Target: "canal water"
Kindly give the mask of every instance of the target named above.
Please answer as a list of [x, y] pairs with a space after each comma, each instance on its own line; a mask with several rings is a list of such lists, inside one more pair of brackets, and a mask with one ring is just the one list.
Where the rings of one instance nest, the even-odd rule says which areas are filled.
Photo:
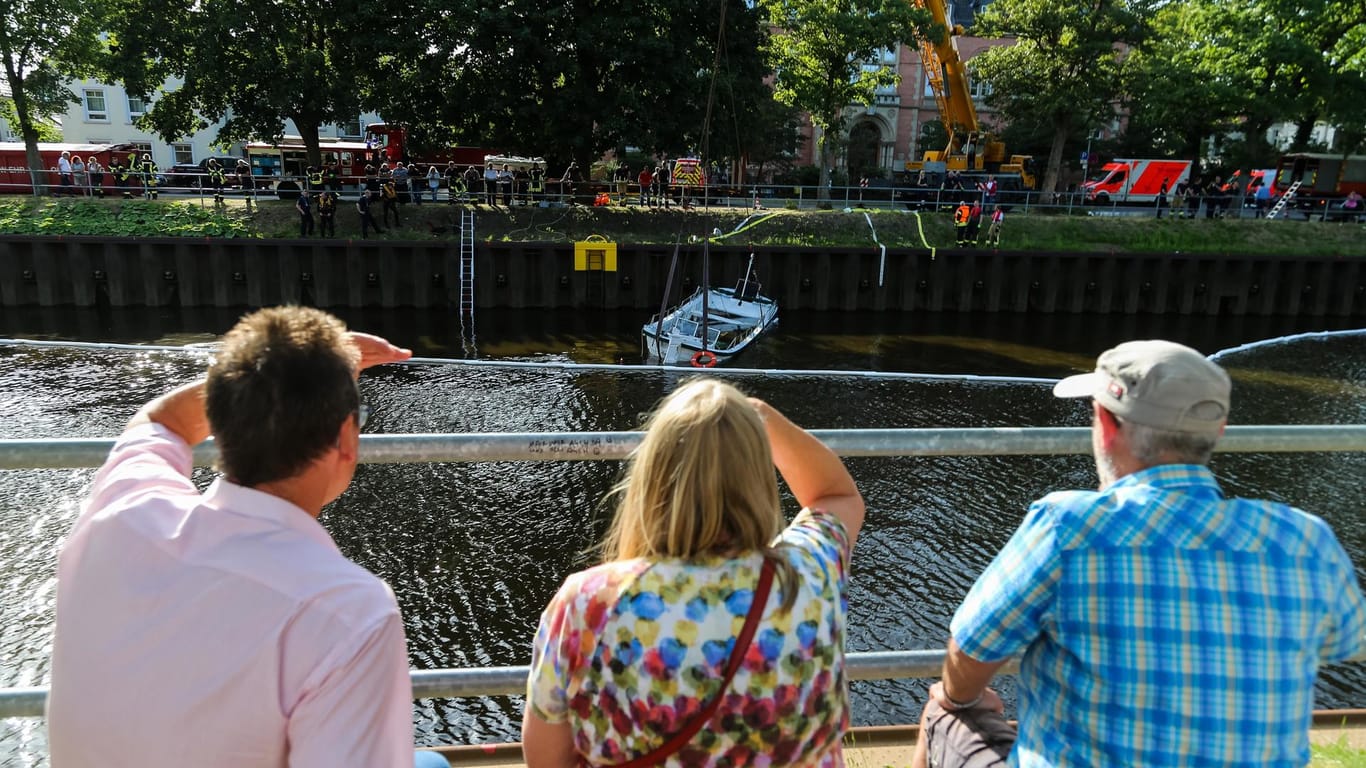
[[[1234, 424], [1366, 423], [1366, 333], [1318, 321], [1271, 318], [815, 314], [784, 316], [778, 329], [735, 362], [745, 367], [802, 371], [736, 378], [742, 388], [768, 400], [808, 428], [1084, 426], [1085, 407], [1052, 398], [1045, 380], [1092, 368], [1095, 354], [1125, 339], [1166, 337], [1217, 355], [1235, 379]], [[584, 552], [598, 537], [609, 512], [599, 502], [619, 471], [617, 462], [494, 462], [362, 466], [349, 492], [322, 517], [344, 553], [390, 582], [405, 614], [412, 666], [422, 668], [525, 665], [538, 613], [566, 574], [587, 564]], [[450, 358], [451, 363], [385, 367], [362, 377], [362, 394], [373, 410], [366, 433], [611, 431], [636, 429], [643, 414], [687, 373], [639, 366], [638, 313], [481, 312], [472, 325], [444, 312], [355, 311], [345, 315], [352, 327], [383, 334], [426, 358]], [[941, 648], [953, 609], [1017, 524], [1030, 501], [1050, 491], [1096, 484], [1090, 457], [863, 458], [847, 460], [870, 510], [854, 558], [849, 647], [855, 651]], [[233, 324], [237, 312], [77, 311], [0, 309], [0, 337], [186, 346], [174, 351], [0, 346], [0, 438], [113, 436], [141, 403], [204, 370], [202, 347]], [[46, 685], [53, 610], [55, 555], [94, 473], [92, 469], [0, 471], [0, 687]], [[1332, 525], [1360, 568], [1366, 567], [1365, 456], [1358, 454], [1217, 455], [1213, 466], [1229, 494], [1280, 499], [1320, 514]], [[519, 697], [416, 702], [415, 723], [419, 743], [486, 743], [519, 738]], [[861, 725], [914, 722], [926, 681], [873, 681], [854, 683], [854, 722]], [[42, 720], [0, 721], [0, 766], [45, 764]], [[1346, 664], [1326, 671], [1316, 696], [1322, 707], [1366, 707], [1366, 668]], [[456, 359], [555, 363], [535, 368], [470, 366]], [[837, 370], [935, 374], [886, 379], [835, 374]], [[583, 369], [562, 363], [619, 363], [627, 367]]]

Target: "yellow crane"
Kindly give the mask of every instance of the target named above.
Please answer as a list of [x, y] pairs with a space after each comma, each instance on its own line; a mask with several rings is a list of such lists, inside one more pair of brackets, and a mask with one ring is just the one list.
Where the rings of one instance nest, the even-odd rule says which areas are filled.
[[922, 62], [938, 106], [940, 116], [948, 135], [947, 146], [941, 151], [926, 151], [920, 161], [907, 162], [906, 171], [953, 171], [996, 174], [1000, 177], [1018, 177], [1021, 188], [1036, 189], [1036, 180], [1029, 167], [1032, 157], [1025, 155], [1007, 155], [1005, 144], [981, 126], [972, 97], [966, 65], [959, 55], [956, 38], [964, 33], [963, 27], [950, 21], [945, 0], [910, 0], [915, 6], [929, 12], [935, 22], [948, 31], [940, 41], [923, 38], [918, 41]]

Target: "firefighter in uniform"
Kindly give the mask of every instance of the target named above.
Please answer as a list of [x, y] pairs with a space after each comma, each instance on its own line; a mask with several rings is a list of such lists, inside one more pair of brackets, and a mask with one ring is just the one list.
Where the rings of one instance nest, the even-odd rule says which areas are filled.
[[530, 203], [535, 206], [539, 201], [544, 192], [545, 175], [545, 171], [539, 164], [535, 164], [528, 172], [528, 188]]
[[144, 199], [157, 199], [157, 175], [159, 170], [157, 165], [153, 160], [150, 153], [143, 153], [140, 169], [144, 186]]
[[208, 161], [207, 168], [210, 185], [214, 192], [214, 204], [220, 206], [224, 204], [224, 200], [223, 193], [225, 185], [225, 174], [223, 169], [217, 160], [212, 158]]
[[318, 197], [319, 225], [319, 237], [335, 237], [335, 218], [337, 202], [337, 195], [329, 189], [324, 189]]
[[458, 199], [464, 199], [465, 192], [462, 173], [453, 161], [449, 161], [444, 173], [448, 190], [448, 204], [454, 205]]
[[306, 179], [306, 187], [305, 191], [315, 193], [321, 191], [324, 187], [324, 175], [321, 169], [310, 165], [307, 170]]
[[395, 181], [391, 175], [383, 178], [381, 187], [382, 191], [383, 213], [383, 220], [386, 227], [390, 226], [389, 217], [392, 211], [394, 222], [392, 226], [396, 227], [401, 225], [398, 203], [398, 196]]
[[954, 222], [956, 233], [957, 246], [962, 247], [967, 244], [967, 231], [971, 215], [971, 205], [966, 201], [962, 201], [954, 212]]
[[246, 204], [246, 210], [250, 212], [255, 201], [255, 182], [249, 165], [245, 159], [239, 159], [237, 163], [236, 169], [239, 185], [243, 193]]
[[325, 188], [335, 193], [339, 193], [341, 189], [340, 175], [336, 161], [328, 161], [325, 165], [323, 172], [323, 182]]

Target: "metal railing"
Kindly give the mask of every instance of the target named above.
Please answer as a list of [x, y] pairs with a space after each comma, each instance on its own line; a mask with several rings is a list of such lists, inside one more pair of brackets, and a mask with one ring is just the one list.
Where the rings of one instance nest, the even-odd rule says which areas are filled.
[[[360, 463], [372, 464], [424, 462], [614, 460], [625, 459], [643, 437], [642, 432], [583, 432], [575, 433], [502, 433], [361, 435]], [[842, 457], [1088, 454], [1091, 448], [1089, 427], [1064, 428], [934, 428], [809, 430]], [[1293, 426], [1229, 426], [1215, 450], [1234, 453], [1313, 452], [1366, 452], [1366, 425], [1297, 425]], [[99, 467], [114, 444], [114, 438], [68, 438], [64, 439], [0, 439], [0, 469], [20, 469]], [[217, 455], [212, 438], [194, 449], [195, 466], [209, 466]]]
[[[507, 193], [515, 206], [550, 204], [592, 206], [599, 191], [610, 194], [613, 204], [650, 205], [683, 206], [684, 199], [697, 208], [771, 208], [816, 209], [820, 207], [928, 212], [949, 212], [963, 200], [982, 201], [984, 193], [972, 184], [943, 186], [892, 184], [881, 178], [866, 188], [859, 184], [826, 186], [783, 183], [742, 182], [687, 186], [672, 184], [665, 193], [649, 187], [643, 194], [637, 181], [623, 183], [609, 180], [577, 181], [570, 184], [548, 177], [541, 192], [532, 195], [527, 179], [517, 179]], [[1154, 203], [1094, 204], [1078, 190], [1048, 193], [1026, 190], [1000, 190], [993, 200], [1010, 211], [1097, 216], [1157, 216]], [[1172, 206], [1162, 209], [1167, 217], [1203, 217], [1210, 209], [1221, 218], [1255, 218], [1261, 215], [1250, 197], [1235, 197], [1227, 206], [1205, 202], [1193, 209]], [[157, 172], [159, 193], [211, 197], [213, 190], [200, 182], [208, 172], [189, 172], [163, 168]], [[276, 186], [286, 181], [284, 193], [289, 196], [312, 187], [306, 174], [253, 175], [254, 195], [274, 196]], [[119, 185], [111, 171], [106, 167], [102, 186], [95, 188], [90, 180], [64, 189], [74, 196], [90, 196], [101, 188], [108, 197], [129, 190], [140, 197], [145, 189], [141, 175], [135, 175], [127, 187]], [[1314, 199], [1312, 209], [1296, 211], [1312, 221], [1363, 219], [1366, 215], [1342, 210], [1337, 197]], [[48, 195], [63, 195], [56, 168], [27, 171], [21, 167], [0, 170], [29, 174]], [[496, 193], [485, 191], [483, 176], [462, 195], [469, 202], [480, 202], [493, 195], [502, 205], [504, 186], [495, 186]], [[0, 180], [0, 192], [38, 194], [32, 181]], [[431, 197], [425, 175], [410, 178], [411, 190], [399, 189], [400, 196]], [[349, 199], [365, 184], [362, 177], [346, 176], [340, 184], [339, 194]], [[235, 175], [229, 174], [226, 189], [228, 195], [241, 196]], [[444, 201], [452, 194], [443, 175], [437, 199]]]
[[[361, 439], [361, 463], [509, 461], [621, 460], [640, 443], [642, 432], [591, 432], [587, 433], [531, 433], [364, 435]], [[984, 429], [905, 429], [811, 430], [840, 456], [1083, 455], [1091, 450], [1089, 428], [988, 428]], [[1230, 426], [1217, 446], [1219, 452], [1366, 452], [1366, 425], [1302, 425], [1294, 426]], [[414, 699], [524, 694], [529, 666], [483, 668], [411, 670]], [[0, 469], [96, 467], [102, 464], [114, 442], [112, 438], [81, 439], [0, 440]], [[850, 680], [869, 680], [937, 677], [945, 657], [942, 650], [853, 652], [846, 656]], [[45, 687], [0, 689], [0, 718], [43, 717], [47, 694]], [[194, 449], [195, 465], [208, 465], [216, 453], [210, 440]], [[1350, 660], [1366, 661], [1366, 652]]]

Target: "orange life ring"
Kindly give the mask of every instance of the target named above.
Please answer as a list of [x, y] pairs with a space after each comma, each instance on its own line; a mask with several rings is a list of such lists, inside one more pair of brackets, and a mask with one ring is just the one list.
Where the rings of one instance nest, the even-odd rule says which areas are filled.
[[712, 352], [705, 350], [700, 350], [691, 357], [691, 365], [694, 367], [708, 368], [713, 367], [717, 364], [717, 356]]

